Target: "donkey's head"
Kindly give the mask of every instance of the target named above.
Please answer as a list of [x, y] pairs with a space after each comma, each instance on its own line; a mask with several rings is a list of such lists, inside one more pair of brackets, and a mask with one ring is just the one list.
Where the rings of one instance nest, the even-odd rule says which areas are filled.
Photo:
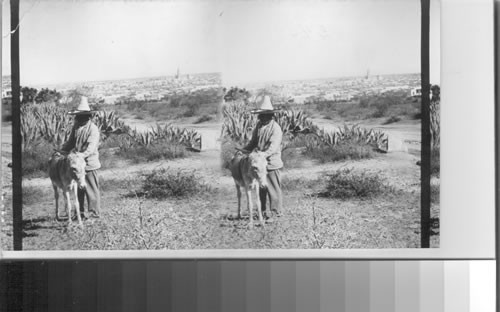
[[67, 157], [70, 169], [71, 178], [76, 181], [79, 188], [85, 188], [86, 186], [85, 178], [86, 174], [85, 169], [86, 165], [86, 161], [81, 153], [71, 152]]
[[265, 155], [265, 153], [260, 151], [255, 150], [247, 156], [250, 163], [250, 174], [259, 182], [260, 186], [265, 187], [267, 186], [267, 161]]

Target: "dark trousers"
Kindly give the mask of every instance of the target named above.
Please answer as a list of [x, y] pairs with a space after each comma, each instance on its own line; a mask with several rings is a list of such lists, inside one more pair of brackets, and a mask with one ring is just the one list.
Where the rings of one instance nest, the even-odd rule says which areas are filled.
[[[98, 170], [86, 171], [86, 183], [87, 185], [85, 189], [78, 189], [78, 199], [80, 208], [80, 212], [93, 212], [100, 215], [100, 202], [99, 179]], [[84, 203], [85, 197], [87, 200], [87, 209], [84, 208]]]
[[282, 196], [281, 185], [280, 170], [269, 170], [267, 176], [267, 188], [260, 188], [260, 196], [261, 206], [262, 212], [266, 211], [266, 203], [267, 197], [269, 197], [270, 205], [270, 211], [276, 213], [282, 213]]

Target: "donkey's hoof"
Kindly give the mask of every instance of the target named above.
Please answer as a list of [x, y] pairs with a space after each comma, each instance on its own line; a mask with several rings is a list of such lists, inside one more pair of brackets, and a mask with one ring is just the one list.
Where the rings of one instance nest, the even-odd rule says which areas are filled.
[[55, 219], [57, 222], [66, 221], [68, 220], [68, 217], [66, 215], [60, 216], [62, 215], [56, 215]]
[[226, 219], [230, 221], [236, 220], [240, 220], [241, 219], [241, 215], [239, 214], [228, 214], [225, 216], [225, 220]]

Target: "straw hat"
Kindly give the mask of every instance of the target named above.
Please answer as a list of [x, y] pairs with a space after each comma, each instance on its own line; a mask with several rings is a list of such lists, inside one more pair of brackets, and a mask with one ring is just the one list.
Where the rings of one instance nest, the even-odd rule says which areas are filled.
[[82, 96], [79, 104], [76, 110], [70, 112], [67, 114], [74, 115], [83, 115], [92, 114], [94, 111], [90, 109], [87, 97], [83, 96]]
[[274, 113], [279, 111], [279, 109], [273, 109], [273, 107], [269, 96], [265, 95], [267, 96], [264, 96], [260, 103], [260, 108], [256, 109], [251, 111], [252, 114], [274, 114]]

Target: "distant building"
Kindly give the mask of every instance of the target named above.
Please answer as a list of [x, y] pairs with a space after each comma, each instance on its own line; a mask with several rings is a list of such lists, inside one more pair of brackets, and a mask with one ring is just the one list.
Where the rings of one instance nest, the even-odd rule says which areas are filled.
[[122, 96], [118, 95], [112, 95], [110, 96], [104, 96], [102, 99], [104, 103], [105, 104], [109, 105], [113, 105], [117, 103], [119, 98]]
[[144, 96], [145, 100], [152, 101], [157, 101], [161, 100], [161, 95], [159, 94], [145, 94]]
[[[421, 87], [416, 87], [418, 88], [413, 88], [410, 92], [410, 96], [413, 97], [420, 97], [422, 95], [422, 91]], [[429, 96], [432, 100], [432, 90], [431, 91], [430, 89]]]
[[315, 95], [313, 94], [303, 94], [301, 95], [297, 95], [293, 96], [293, 102], [296, 104], [303, 104], [307, 102], [307, 101], [312, 99]]
[[341, 101], [349, 101], [353, 99], [352, 95], [348, 94], [341, 93], [337, 92], [332, 92], [334, 93], [328, 93], [323, 96], [324, 99], [330, 101], [336, 101], [334, 102]]
[[7, 121], [11, 119], [12, 117], [12, 90], [8, 89], [4, 90], [2, 90], [2, 121]]
[[139, 101], [143, 101], [146, 100], [146, 95], [144, 94], [136, 94], [135, 96], [134, 94], [134, 99]]
[[11, 98], [12, 96], [12, 90], [8, 89], [6, 90], [2, 90], [2, 99], [5, 98]]
[[410, 92], [410, 96], [414, 97], [418, 97], [421, 96], [422, 92], [421, 87], [417, 87], [419, 88], [413, 88]]

